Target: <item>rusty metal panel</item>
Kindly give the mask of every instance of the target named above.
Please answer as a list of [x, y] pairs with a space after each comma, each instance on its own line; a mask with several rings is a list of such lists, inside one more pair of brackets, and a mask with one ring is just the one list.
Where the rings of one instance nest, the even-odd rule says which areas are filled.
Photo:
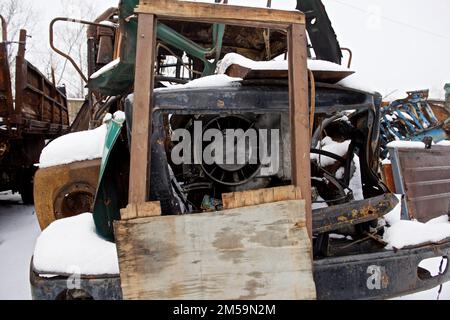
[[390, 153], [393, 158], [393, 173], [396, 178], [396, 188], [398, 192], [405, 194], [405, 208], [410, 218], [425, 222], [437, 217], [450, 213], [450, 147], [445, 147], [435, 146], [431, 149], [394, 149]]
[[313, 230], [314, 234], [318, 234], [335, 231], [347, 227], [375, 220], [389, 213], [399, 203], [395, 195], [390, 193], [387, 193], [380, 196], [359, 201], [354, 201], [349, 203], [318, 209], [313, 211]]
[[69, 125], [68, 115], [67, 100], [64, 94], [62, 93], [31, 64], [25, 60], [23, 69], [26, 70], [25, 74], [24, 83], [20, 86], [21, 92], [15, 93], [22, 95], [22, 113], [25, 118], [63, 125]]

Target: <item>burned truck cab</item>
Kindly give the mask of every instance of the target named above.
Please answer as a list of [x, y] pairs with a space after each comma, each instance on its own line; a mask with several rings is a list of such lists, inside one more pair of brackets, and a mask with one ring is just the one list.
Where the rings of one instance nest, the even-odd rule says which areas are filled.
[[[197, 23], [176, 23], [164, 21], [157, 27], [158, 45], [150, 143], [151, 157], [149, 200], [160, 201], [163, 215], [191, 214], [221, 210], [223, 206], [222, 195], [234, 192], [291, 185], [289, 95], [286, 69], [253, 68], [238, 61], [251, 60], [250, 65], [281, 58], [287, 52], [285, 35], [276, 31], [259, 30], [253, 33], [246, 29], [219, 25], [207, 26]], [[309, 94], [311, 134], [311, 168], [314, 275], [318, 299], [367, 299], [388, 298], [432, 288], [450, 279], [448, 269], [438, 277], [425, 276], [418, 266], [423, 259], [439, 256], [448, 257], [450, 245], [427, 246], [399, 251], [385, 250], [383, 217], [398, 205], [398, 199], [383, 183], [379, 173], [381, 95], [374, 92], [362, 91], [340, 81], [353, 73], [341, 66], [342, 52], [322, 2], [312, 1], [298, 1], [297, 9], [305, 12], [310, 43], [308, 47], [310, 58]], [[100, 70], [89, 80], [88, 87], [99, 96], [115, 98], [115, 108], [125, 110], [126, 122], [114, 123], [107, 137], [107, 155], [103, 157], [93, 211], [97, 231], [105, 240], [114, 241], [113, 222], [120, 219], [120, 209], [128, 205], [128, 184], [133, 121], [133, 76], [137, 24], [133, 16], [134, 1], [123, 1], [119, 13], [121, 39], [120, 60], [113, 67]], [[91, 298], [100, 299], [121, 297], [120, 276], [96, 277], [82, 276], [83, 289]], [[57, 296], [56, 292], [65, 292], [65, 278], [45, 279], [38, 275], [43, 272], [31, 269], [31, 279], [34, 297], [52, 299]], [[227, 162], [227, 144], [237, 149], [243, 139], [243, 151], [230, 155], [234, 159], [237, 153], [244, 155], [243, 162]], [[198, 148], [182, 147], [187, 138], [201, 141]], [[225, 68], [222, 64], [231, 56], [239, 58]], [[204, 154], [210, 154], [214, 160], [221, 157], [223, 161], [206, 160]], [[333, 65], [335, 69], [321, 68], [325, 63]], [[256, 141], [257, 149], [251, 149], [251, 141]], [[220, 139], [222, 144], [210, 146]], [[222, 71], [214, 75], [216, 69]]]

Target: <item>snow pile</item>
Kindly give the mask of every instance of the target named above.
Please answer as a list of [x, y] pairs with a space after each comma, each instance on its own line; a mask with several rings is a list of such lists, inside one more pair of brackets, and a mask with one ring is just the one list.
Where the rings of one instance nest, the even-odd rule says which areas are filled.
[[449, 146], [450, 148], [450, 140], [444, 140], [439, 142], [435, 145], [442, 146]]
[[[333, 153], [341, 157], [345, 156], [347, 154], [348, 150], [351, 140], [348, 140], [341, 143], [337, 142], [333, 140], [329, 137], [326, 137], [320, 141], [317, 147], [317, 149]], [[324, 167], [332, 165], [337, 161], [332, 158], [325, 156], [311, 153], [311, 159], [317, 162], [320, 166]]]
[[162, 91], [178, 89], [193, 88], [202, 88], [223, 87], [227, 87], [240, 86], [241, 78], [230, 77], [221, 73], [220, 75], [215, 75], [203, 77], [189, 82], [187, 84], [177, 85], [172, 85], [168, 87], [164, 88], [159, 88], [154, 90], [155, 92]]
[[400, 148], [405, 149], [424, 149], [427, 147], [426, 146], [423, 142], [417, 141], [392, 141], [394, 142], [390, 142], [387, 146], [388, 148], [392, 148], [396, 149]]
[[105, 139], [107, 131], [107, 125], [103, 123], [103, 125], [93, 130], [84, 131], [72, 133], [62, 136], [54, 140], [45, 147], [41, 153], [39, 167], [43, 168], [72, 163], [78, 161], [90, 160], [94, 159], [101, 158], [103, 153]]
[[96, 233], [92, 213], [85, 213], [80, 215], [55, 221], [42, 232], [36, 243], [33, 261], [35, 269], [39, 272], [46, 274], [55, 274], [62, 275], [76, 273], [84, 275], [94, 275], [119, 274], [119, 268], [116, 247], [114, 243], [105, 240]]
[[90, 79], [95, 79], [102, 75], [103, 74], [112, 70], [116, 68], [119, 64], [121, 60], [119, 58], [115, 60], [114, 60], [100, 69], [96, 72], [91, 75]]
[[113, 119], [120, 122], [126, 120], [126, 117], [125, 112], [121, 111], [116, 111], [113, 115]]
[[[401, 201], [390, 213], [389, 213], [384, 217], [386, 221], [390, 226], [385, 228], [385, 232], [383, 240], [388, 243], [386, 249], [390, 250], [395, 248], [397, 249], [401, 249], [405, 247], [418, 245], [428, 243], [437, 243], [450, 237], [450, 226], [449, 217], [446, 215], [441, 216], [426, 223], [422, 223], [417, 221], [401, 220]], [[400, 201], [401, 197], [402, 196], [398, 196]]]
[[[267, 8], [267, 0], [248, 0], [244, 1], [240, 0], [229, 0], [228, 5], [240, 6], [260, 8]], [[281, 1], [272, 1], [271, 8], [269, 9], [274, 9], [292, 11], [296, 11], [296, 4], [297, 6], [296, 0], [285, 0]], [[197, 2], [211, 3], [212, 4], [216, 1], [212, 0], [194, 0]], [[183, 1], [193, 1], [191, 0], [180, 0]]]
[[355, 153], [353, 160], [355, 164], [355, 172], [353, 176], [350, 181], [349, 188], [353, 193], [354, 199], [357, 201], [364, 200], [363, 187], [362, 183], [361, 168], [360, 163], [360, 159]]
[[286, 60], [276, 61], [255, 61], [236, 53], [227, 53], [223, 58], [220, 63], [218, 67], [218, 74], [224, 74], [231, 65], [235, 64], [249, 69], [256, 70], [288, 70], [288, 63]]
[[110, 27], [118, 28], [119, 26], [118, 24], [111, 21], [105, 20], [106, 21], [101, 21], [100, 24], [105, 26]]
[[[253, 70], [288, 70], [288, 60], [257, 61], [255, 61], [236, 53], [230, 53], [225, 55], [218, 67], [218, 74], [224, 74], [230, 66], [234, 64]], [[343, 66], [327, 61], [319, 60], [314, 60], [308, 59], [308, 68], [313, 71], [352, 71], [347, 68]]]
[[360, 91], [366, 92], [370, 94], [375, 94], [376, 92], [374, 89], [374, 87], [367, 83], [359, 77], [361, 76], [357, 74], [353, 74], [348, 77], [338, 82], [337, 85], [339, 85], [343, 87]]
[[316, 201], [312, 203], [312, 210], [316, 210], [329, 207], [325, 200], [321, 197], [319, 195]]
[[308, 59], [308, 69], [309, 69], [313, 71], [323, 71], [342, 72], [353, 72], [353, 70], [341, 65], [327, 61], [322, 60]]
[[402, 220], [395, 223], [390, 227], [386, 229], [384, 239], [388, 244], [387, 249], [391, 249], [395, 248], [400, 249], [405, 247], [429, 243], [436, 243], [444, 240], [450, 237], [450, 224], [448, 220], [448, 216], [444, 216], [437, 219], [436, 221], [432, 220], [426, 223], [421, 223], [417, 221], [412, 221]]

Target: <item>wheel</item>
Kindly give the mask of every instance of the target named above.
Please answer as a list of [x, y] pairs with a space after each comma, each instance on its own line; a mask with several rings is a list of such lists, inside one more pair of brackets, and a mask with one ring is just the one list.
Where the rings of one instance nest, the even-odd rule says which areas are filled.
[[72, 216], [87, 212], [91, 212], [97, 186], [100, 168], [100, 159], [95, 160], [82, 161], [69, 164], [40, 169], [36, 173], [34, 181], [34, 189], [35, 209], [38, 220], [42, 230], [55, 220]]
[[28, 205], [34, 205], [33, 186], [34, 170], [27, 169], [23, 174], [21, 181], [20, 189], [19, 192], [21, 195], [22, 200], [23, 204]]

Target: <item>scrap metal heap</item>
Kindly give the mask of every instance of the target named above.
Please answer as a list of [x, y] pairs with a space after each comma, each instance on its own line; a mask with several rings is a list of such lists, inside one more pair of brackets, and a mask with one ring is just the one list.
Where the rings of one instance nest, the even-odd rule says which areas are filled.
[[[228, 195], [247, 191], [285, 187], [292, 184], [294, 169], [291, 164], [291, 142], [288, 76], [286, 70], [244, 70], [240, 86], [214, 87], [172, 87], [174, 83], [183, 84], [202, 77], [214, 74], [220, 61], [229, 53], [235, 53], [255, 61], [267, 61], [288, 54], [286, 33], [276, 30], [201, 23], [193, 21], [183, 22], [160, 19], [156, 25], [155, 88], [170, 87], [153, 93], [152, 128], [148, 146], [151, 160], [148, 201], [160, 201], [162, 215], [201, 214], [226, 208], [225, 200]], [[417, 265], [425, 257], [431, 257], [432, 248], [410, 249], [400, 253], [386, 252], [382, 238], [384, 227], [379, 221], [397, 205], [398, 200], [380, 178], [380, 144], [392, 138], [392, 124], [382, 123], [380, 128], [382, 97], [377, 93], [371, 93], [342, 86], [337, 83], [352, 73], [348, 71], [311, 70], [308, 84], [311, 133], [311, 172], [307, 172], [311, 187], [314, 276], [319, 298], [379, 298], [433, 287], [436, 281], [417, 281]], [[108, 11], [97, 20], [90, 30], [89, 72], [87, 76], [89, 93], [82, 122], [98, 123], [106, 112], [125, 110], [126, 124], [112, 122], [106, 143], [108, 151], [101, 164], [91, 163], [100, 173], [95, 202], [91, 203], [98, 234], [114, 242], [114, 222], [121, 219], [120, 210], [129, 204], [130, 147], [133, 131], [133, 121], [135, 81], [138, 22], [135, 11], [138, 0], [123, 0], [118, 9]], [[250, 128], [276, 129], [280, 131], [279, 170], [265, 175], [261, 161], [237, 166], [203, 163], [181, 164], [172, 162], [170, 154], [177, 145], [172, 139], [172, 133], [179, 128], [194, 134], [196, 122], [201, 122], [203, 130], [210, 128], [222, 131], [239, 129], [244, 132]], [[297, 9], [305, 13], [309, 43], [305, 43], [310, 60], [321, 60], [338, 65], [342, 64], [343, 54], [322, 2], [318, 0], [297, 1]], [[405, 110], [397, 112], [399, 105], [412, 105], [410, 118], [418, 120], [415, 125], [421, 128], [430, 127], [435, 119], [426, 104], [422, 105], [429, 116], [418, 117], [417, 105], [425, 101], [421, 93], [411, 93], [411, 98], [388, 109], [383, 118], [388, 119], [389, 112], [397, 114], [402, 125], [407, 119]], [[43, 209], [52, 208], [50, 215], [61, 211], [53, 201], [63, 189], [65, 197], [70, 196], [70, 186], [82, 181], [64, 181], [65, 186], [52, 186], [44, 202], [52, 205], [37, 206], [38, 216], [45, 216], [45, 226], [53, 220]], [[380, 290], [368, 290], [366, 278], [369, 267], [382, 262], [385, 267], [383, 276], [391, 281]], [[228, 75], [243, 71], [238, 64], [225, 70]], [[51, 179], [54, 173], [51, 168], [42, 172], [41, 179]], [[67, 217], [82, 212], [66, 212]], [[442, 244], [442, 252], [447, 253], [448, 248]]]
[[436, 143], [449, 139], [450, 129], [450, 110], [442, 102], [432, 101], [428, 100], [429, 90], [423, 90], [421, 91], [415, 91], [407, 92], [408, 97], [404, 99], [394, 101], [386, 107], [382, 109], [381, 134], [382, 143], [381, 146], [383, 159], [387, 156], [388, 151], [386, 147], [388, 143], [396, 140], [411, 141], [422, 141], [429, 137]]
[[[240, 89], [210, 88], [191, 91], [180, 88], [155, 92], [155, 105], [159, 107], [153, 112], [153, 126], [159, 130], [153, 132], [152, 141], [164, 141], [164, 145], [152, 143], [152, 159], [150, 200], [160, 200], [163, 214], [221, 209], [222, 195], [227, 193], [288, 185], [291, 180], [291, 168], [289, 158], [290, 138], [286, 72], [278, 74], [266, 69], [255, 76], [251, 73], [245, 76]], [[330, 72], [326, 73], [316, 70], [309, 89], [315, 90], [314, 117], [311, 170], [315, 223], [315, 255], [320, 256], [334, 254], [342, 248], [351, 248], [350, 252], [359, 246], [346, 246], [340, 243], [334, 250], [329, 248], [330, 243], [337, 242], [327, 236], [332, 232], [353, 235], [355, 239], [364, 238], [377, 223], [377, 219], [390, 211], [398, 202], [378, 177], [378, 112], [381, 102], [381, 96], [338, 86], [336, 82], [352, 73]], [[175, 22], [162, 19], [157, 25], [156, 87], [164, 87], [169, 82], [181, 83], [212, 74], [218, 63], [228, 52], [237, 53], [256, 61], [267, 61], [287, 52], [286, 35], [281, 31], [193, 22]], [[204, 131], [209, 128], [234, 129], [263, 128], [280, 129], [280, 139], [287, 142], [281, 146], [280, 155], [281, 163], [278, 172], [265, 176], [261, 174], [261, 164], [236, 167], [200, 164], [175, 165], [168, 156], [175, 145], [171, 140], [170, 132], [181, 128], [193, 133], [195, 121], [202, 121]], [[89, 78], [88, 88], [100, 95], [114, 95], [117, 109], [124, 109], [127, 115], [128, 138], [131, 132], [132, 99], [128, 95], [132, 93], [137, 21], [132, 17], [137, 1], [123, 1], [119, 10], [119, 25], [121, 45], [113, 57], [120, 55], [120, 61], [114, 68], [101, 70]], [[308, 48], [310, 59], [324, 60], [334, 63], [342, 63], [342, 52], [321, 1], [298, 1], [298, 9], [306, 13], [306, 25], [312, 41]], [[98, 230], [102, 235], [113, 239], [112, 221], [119, 218], [119, 207], [125, 207], [129, 198], [120, 196], [128, 193], [127, 184], [118, 185], [110, 180], [100, 184], [100, 196], [104, 187], [107, 197], [98, 196], [94, 209]], [[120, 155], [124, 168], [120, 171], [125, 175], [129, 172], [127, 155]], [[335, 152], [331, 147], [346, 145], [343, 151]], [[226, 108], [216, 108], [218, 101], [225, 101]], [[369, 238], [368, 242], [379, 248], [380, 243]], [[105, 207], [106, 199], [114, 199], [111, 206]], [[107, 179], [115, 175], [107, 172], [102, 176]], [[353, 214], [356, 207], [360, 210], [358, 216]], [[380, 237], [377, 230], [373, 234], [373, 238]]]

